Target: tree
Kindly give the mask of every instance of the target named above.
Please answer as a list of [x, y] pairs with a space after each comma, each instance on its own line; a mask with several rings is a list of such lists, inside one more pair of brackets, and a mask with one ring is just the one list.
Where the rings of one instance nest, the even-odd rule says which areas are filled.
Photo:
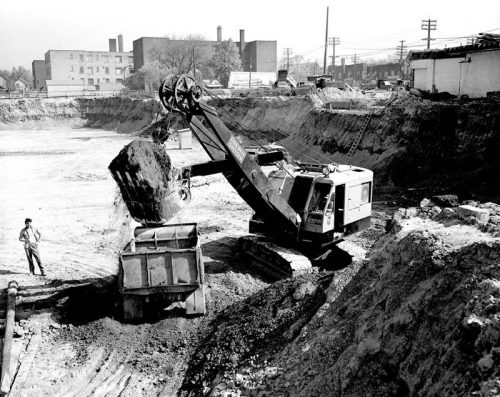
[[147, 64], [142, 67], [135, 73], [131, 75], [125, 80], [124, 85], [128, 88], [132, 90], [140, 90], [144, 89], [150, 92], [157, 92], [162, 81], [168, 74], [172, 73], [172, 70], [155, 60], [154, 62]]
[[231, 39], [222, 42], [215, 48], [215, 52], [212, 58], [212, 64], [215, 76], [223, 85], [227, 87], [231, 71], [237, 71], [241, 70], [241, 61], [237, 47]]
[[32, 72], [22, 66], [17, 67], [13, 67], [11, 71], [4, 70], [0, 70], [0, 75], [6, 79], [7, 83], [7, 88], [10, 90], [15, 90], [15, 85], [14, 87], [15, 82], [21, 78], [28, 82], [31, 87], [33, 80]]
[[[174, 36], [153, 47], [150, 54], [153, 60], [157, 62], [161, 65], [179, 74], [192, 73], [194, 76], [196, 67], [196, 73], [209, 72], [209, 64], [212, 54], [211, 46], [207, 43], [203, 36], [197, 35], [186, 35], [188, 36], [178, 37]], [[201, 77], [197, 74], [196, 77]]]

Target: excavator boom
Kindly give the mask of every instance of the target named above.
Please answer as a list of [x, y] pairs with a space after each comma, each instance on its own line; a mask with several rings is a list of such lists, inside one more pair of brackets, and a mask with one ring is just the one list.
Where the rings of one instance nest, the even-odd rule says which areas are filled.
[[238, 141], [232, 133], [221, 120], [215, 109], [199, 101], [201, 94], [200, 89], [192, 78], [183, 74], [177, 78], [165, 80], [160, 89], [160, 98], [164, 106], [169, 110], [178, 112], [185, 118], [194, 134], [213, 162], [196, 165], [198, 175], [204, 173], [204, 168], [222, 172], [229, 182], [250, 207], [271, 225], [279, 225], [281, 231], [297, 234], [300, 227], [300, 217], [284, 198], [279, 195], [279, 189], [271, 186], [267, 177], [261, 168], [255, 155], [250, 154]]

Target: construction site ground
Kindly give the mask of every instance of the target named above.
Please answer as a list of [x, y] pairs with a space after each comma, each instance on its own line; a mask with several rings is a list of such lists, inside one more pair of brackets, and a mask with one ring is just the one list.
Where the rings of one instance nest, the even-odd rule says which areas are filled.
[[[14, 381], [23, 396], [54, 396], [115, 395], [129, 396], [162, 394], [172, 396], [180, 385], [188, 356], [196, 345], [197, 333], [204, 324], [226, 307], [268, 286], [270, 282], [238, 260], [236, 237], [246, 234], [251, 211], [221, 175], [194, 178], [192, 203], [170, 223], [197, 222], [201, 240], [206, 275], [208, 316], [204, 318], [186, 318], [175, 305], [154, 321], [141, 324], [126, 324], [115, 319], [113, 278], [118, 272], [118, 253], [132, 236], [135, 223], [128, 214], [107, 168], [110, 162], [122, 147], [136, 137], [132, 135], [93, 129], [56, 129], [52, 130], [0, 130], [2, 145], [0, 156], [1, 194], [0, 284], [5, 285], [15, 279], [20, 285], [17, 315], [19, 322], [15, 352], [24, 363], [35, 342], [38, 346], [28, 370]], [[42, 234], [40, 249], [47, 276], [30, 275], [22, 244], [18, 239], [25, 217], [31, 217]], [[172, 138], [165, 144], [174, 164], [180, 166], [208, 158], [196, 141], [190, 150], [179, 150], [178, 141]]]
[[[107, 168], [120, 149], [138, 135], [94, 128], [70, 128], [66, 126], [53, 129], [0, 129], [0, 284], [6, 286], [11, 279], [19, 282], [12, 370], [17, 374], [12, 385], [11, 396], [173, 396], [177, 395], [248, 396], [417, 396], [466, 395], [491, 396], [500, 394], [500, 205], [469, 200], [467, 208], [458, 210], [457, 203], [420, 202], [426, 191], [442, 191], [445, 184], [419, 190], [410, 182], [396, 188], [384, 173], [386, 189], [380, 189], [374, 197], [371, 228], [348, 238], [343, 247], [356, 255], [352, 265], [332, 271], [323, 271], [273, 283], [247, 265], [237, 254], [237, 237], [247, 234], [251, 211], [221, 175], [193, 178], [192, 202], [168, 223], [197, 222], [205, 265], [208, 315], [201, 317], [186, 317], [180, 304], [174, 304], [146, 321], [126, 324], [116, 316], [118, 253], [130, 239], [136, 224], [130, 217]], [[404, 104], [386, 113], [355, 156], [380, 165], [398, 142], [420, 150], [408, 153], [423, 157], [433, 147], [431, 138], [420, 146], [409, 132], [403, 139], [394, 133], [397, 122], [434, 109], [430, 103], [414, 109]], [[326, 124], [316, 124], [305, 115], [304, 129], [288, 140], [297, 147], [334, 148], [341, 158], [348, 152], [342, 146], [354, 122], [348, 116], [341, 120], [350, 129], [340, 135]], [[19, 233], [27, 216], [42, 232], [41, 252], [48, 277], [30, 276]], [[200, 145], [194, 140], [191, 149], [179, 150], [179, 142], [171, 137], [165, 145], [175, 167], [208, 160]], [[299, 110], [297, 103], [263, 104], [269, 113]], [[498, 132], [487, 127], [480, 131], [484, 143], [498, 142]], [[321, 110], [318, 114], [334, 121], [341, 115]], [[491, 111], [484, 120], [498, 126], [498, 116]], [[479, 112], [467, 123], [483, 122]], [[435, 125], [416, 123], [420, 132]], [[408, 157], [401, 157], [400, 166], [411, 166]], [[459, 129], [461, 142], [470, 143], [465, 133]], [[253, 112], [255, 103], [246, 102]]]

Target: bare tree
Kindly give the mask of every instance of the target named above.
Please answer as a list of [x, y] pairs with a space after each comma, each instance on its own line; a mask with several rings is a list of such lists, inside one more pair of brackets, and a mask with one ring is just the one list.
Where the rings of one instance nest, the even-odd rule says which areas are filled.
[[179, 74], [191, 73], [200, 77], [199, 72], [208, 71], [207, 66], [212, 56], [213, 52], [212, 46], [205, 40], [203, 36], [197, 35], [188, 35], [181, 37], [172, 36], [172, 38], [167, 37], [164, 42], [153, 47], [150, 54], [153, 60], [157, 62], [161, 65]]

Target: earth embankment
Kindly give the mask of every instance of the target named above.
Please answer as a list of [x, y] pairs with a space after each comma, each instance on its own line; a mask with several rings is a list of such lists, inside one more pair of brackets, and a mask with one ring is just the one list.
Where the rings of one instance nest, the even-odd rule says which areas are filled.
[[[456, 101], [439, 102], [423, 99], [400, 91], [383, 107], [373, 107], [369, 109], [347, 110], [325, 109], [329, 96], [315, 94], [305, 97], [258, 98], [218, 101], [217, 106], [235, 123], [244, 125], [248, 137], [262, 139], [266, 136], [288, 148], [293, 156], [305, 162], [318, 161], [333, 161], [366, 167], [374, 171], [376, 188], [400, 186], [426, 190], [433, 193], [452, 190], [464, 198], [497, 199], [500, 195], [495, 179], [495, 173], [499, 166], [499, 158], [495, 155], [500, 147], [500, 109], [496, 102], [485, 100], [463, 103]], [[349, 159], [348, 152], [368, 118], [369, 124], [354, 154]], [[419, 192], [418, 198], [422, 197], [426, 192]]]
[[[330, 88], [326, 92], [299, 97], [243, 98], [210, 101], [218, 110], [225, 122], [236, 130], [241, 138], [251, 144], [273, 141], [285, 146], [294, 158], [307, 162], [330, 161], [352, 164], [372, 169], [375, 175], [375, 189], [379, 192], [396, 187], [416, 189], [418, 197], [451, 191], [458, 193], [461, 198], [492, 200], [500, 197], [500, 187], [494, 182], [500, 159], [496, 154], [500, 148], [500, 109], [497, 103], [485, 99], [464, 103], [456, 101], [439, 102], [422, 99], [404, 92], [397, 93], [383, 106], [352, 109], [330, 109], [340, 94]], [[161, 103], [152, 99], [133, 99], [121, 97], [106, 98], [81, 98], [23, 99], [0, 102], [0, 126], [23, 128], [43, 128], [64, 125], [110, 129], [120, 132], [150, 131], [152, 126], [171, 126], [178, 122], [178, 117], [162, 114]], [[353, 155], [349, 158], [348, 153], [360, 131], [365, 131]]]
[[160, 103], [154, 100], [146, 100], [121, 97], [110, 97], [108, 98], [33, 98], [4, 100], [0, 101], [0, 129], [9, 129], [18, 128], [27, 129], [69, 127], [84, 127], [108, 129], [126, 133], [138, 131], [147, 126], [160, 117]]

